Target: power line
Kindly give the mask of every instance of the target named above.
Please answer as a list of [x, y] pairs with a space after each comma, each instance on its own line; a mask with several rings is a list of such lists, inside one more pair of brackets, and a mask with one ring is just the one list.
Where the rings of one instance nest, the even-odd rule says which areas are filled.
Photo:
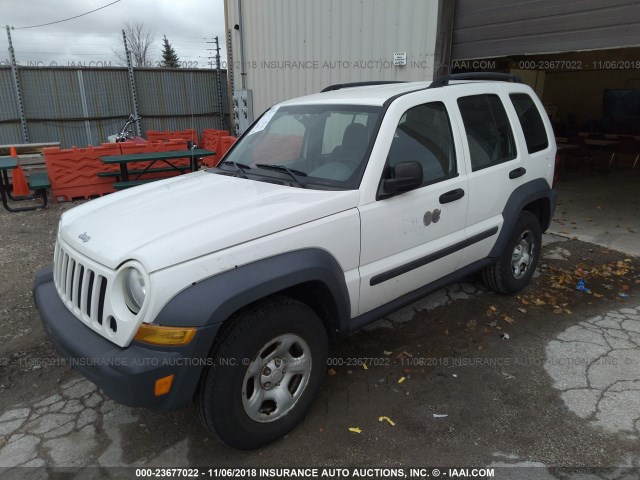
[[56, 21], [37, 25], [33, 25], [24, 27], [15, 27], [14, 29], [16, 30], [33, 28], [51, 25], [64, 22], [81, 17], [100, 10], [117, 3], [122, 0], [116, 0], [108, 4], [98, 8], [84, 13], [79, 15]]

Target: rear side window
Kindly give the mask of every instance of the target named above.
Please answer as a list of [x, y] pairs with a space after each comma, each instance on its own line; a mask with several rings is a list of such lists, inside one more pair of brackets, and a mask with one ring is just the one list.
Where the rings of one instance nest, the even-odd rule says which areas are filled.
[[510, 94], [510, 98], [517, 113], [526, 141], [528, 152], [531, 154], [546, 149], [549, 143], [545, 127], [539, 111], [536, 106], [533, 100], [528, 94], [522, 93]]
[[499, 97], [493, 94], [483, 94], [458, 98], [458, 104], [463, 120], [470, 151], [472, 170], [474, 171], [493, 166], [516, 158], [517, 154], [515, 141], [505, 109]]
[[444, 104], [440, 102], [434, 102], [416, 106], [406, 111], [401, 118], [395, 132], [388, 156], [388, 166], [393, 167], [400, 162], [409, 161], [416, 161], [421, 164], [423, 172], [423, 187], [457, 175], [455, 151], [449, 118]]

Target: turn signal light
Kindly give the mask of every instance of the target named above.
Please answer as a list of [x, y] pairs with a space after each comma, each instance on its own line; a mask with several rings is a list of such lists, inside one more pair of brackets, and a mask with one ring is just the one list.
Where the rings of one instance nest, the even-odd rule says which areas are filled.
[[143, 323], [139, 328], [134, 338], [136, 341], [155, 345], [176, 346], [187, 345], [192, 340], [196, 332], [196, 327], [181, 328], [183, 327], [169, 327]]
[[161, 396], [166, 394], [170, 391], [175, 374], [173, 374], [160, 378], [156, 380], [154, 388], [154, 392], [155, 396]]

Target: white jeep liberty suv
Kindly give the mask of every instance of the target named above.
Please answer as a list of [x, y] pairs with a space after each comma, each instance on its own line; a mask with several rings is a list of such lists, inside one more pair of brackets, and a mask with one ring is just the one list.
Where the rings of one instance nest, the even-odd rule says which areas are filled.
[[164, 411], [182, 408], [194, 401], [204, 426], [232, 447], [255, 448], [283, 436], [305, 416], [326, 374], [329, 339], [341, 337], [459, 278], [481, 270], [488, 287], [500, 292], [513, 293], [527, 286], [540, 257], [541, 235], [552, 219], [556, 196], [552, 186], [556, 148], [551, 125], [536, 94], [511, 74], [473, 74], [448, 75], [433, 82], [348, 84], [330, 86], [320, 93], [279, 103], [264, 113], [228, 152], [218, 167], [144, 185], [90, 201], [61, 215], [53, 266], [38, 272], [34, 287], [35, 302], [50, 338], [79, 371], [118, 403]]

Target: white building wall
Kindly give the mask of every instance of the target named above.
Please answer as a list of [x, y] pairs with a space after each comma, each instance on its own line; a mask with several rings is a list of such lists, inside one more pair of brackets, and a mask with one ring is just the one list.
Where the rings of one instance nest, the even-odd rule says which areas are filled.
[[[242, 22], [238, 15], [238, 0], [225, 0], [227, 27], [231, 30], [234, 90], [241, 88], [240, 61], [240, 34], [244, 37], [244, 59], [246, 88], [253, 91], [254, 114], [256, 118], [273, 104], [286, 99], [316, 92], [331, 84], [375, 80], [429, 80], [433, 78], [438, 16], [438, 0], [242, 0]], [[393, 52], [407, 52], [407, 65], [401, 68], [393, 65]], [[233, 29], [235, 24], [240, 24], [240, 31]]]

